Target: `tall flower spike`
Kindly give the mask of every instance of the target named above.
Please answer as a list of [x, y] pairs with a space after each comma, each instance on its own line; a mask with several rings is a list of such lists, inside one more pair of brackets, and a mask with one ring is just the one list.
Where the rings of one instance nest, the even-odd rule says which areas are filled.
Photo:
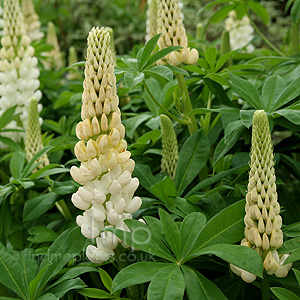
[[172, 122], [169, 117], [165, 115], [161, 115], [160, 118], [161, 125], [162, 141], [162, 150], [161, 171], [167, 172], [171, 179], [174, 179], [178, 158], [178, 147], [177, 136], [176, 136]]
[[139, 184], [138, 179], [131, 176], [135, 163], [130, 157], [131, 153], [127, 150], [127, 144], [124, 139], [125, 129], [121, 122], [121, 114], [118, 107], [119, 99], [116, 93], [116, 78], [114, 74], [114, 68], [113, 59], [110, 48], [110, 34], [103, 28], [94, 27], [89, 33], [88, 40], [87, 58], [85, 68], [84, 91], [82, 95], [82, 108], [81, 113], [82, 121], [77, 124], [76, 131], [77, 136], [80, 140], [75, 146], [74, 152], [81, 164], [79, 168], [74, 166], [70, 169], [73, 179], [83, 186], [79, 188], [77, 192], [72, 195], [72, 201], [75, 206], [84, 211], [83, 215], [78, 216], [76, 221], [85, 237], [92, 239], [96, 238], [97, 246], [89, 245], [86, 253], [91, 262], [100, 263], [107, 260], [112, 256], [119, 241], [116, 236], [108, 232], [103, 232], [105, 228], [112, 226], [119, 229], [129, 231], [123, 220], [132, 218], [132, 213], [138, 210], [141, 205], [141, 199], [133, 196]]
[[26, 27], [26, 31], [27, 35], [31, 38], [32, 41], [42, 39], [44, 35], [43, 32], [40, 31], [41, 23], [39, 20], [39, 16], [36, 14], [34, 6], [32, 0], [22, 0], [22, 10], [24, 17], [24, 22]]
[[147, 15], [146, 26], [146, 36], [145, 38], [146, 42], [151, 39], [151, 38], [157, 34], [157, 14], [158, 10], [157, 5], [157, 0], [148, 0], [147, 3], [148, 3], [148, 7], [146, 15]]
[[59, 44], [54, 23], [53, 22], [49, 22], [47, 28], [47, 33], [46, 40], [47, 44], [53, 45], [53, 49], [48, 52], [48, 54], [47, 61], [43, 62], [46, 69], [53, 69], [57, 70], [63, 67], [64, 65], [62, 55]]
[[[30, 40], [29, 36], [25, 34], [25, 30], [22, 12], [21, 12], [18, 0], [4, 0], [4, 35], [1, 39], [2, 47], [0, 51], [0, 116], [7, 108], [17, 105], [16, 113], [21, 113], [18, 121], [18, 125], [24, 128], [26, 128], [27, 117], [29, 104], [32, 97], [36, 98], [38, 102], [43, 94], [38, 90], [40, 83], [38, 79], [39, 75], [39, 71], [37, 67], [38, 61], [36, 57], [34, 57], [34, 49], [30, 44]], [[10, 132], [10, 136], [16, 140], [18, 140], [24, 135], [19, 132]], [[7, 128], [15, 126], [10, 123]], [[39, 111], [42, 107], [39, 103]]]
[[3, 15], [3, 9], [1, 3], [0, 4], [0, 36], [3, 36], [3, 28], [4, 24]]
[[[68, 66], [70, 66], [78, 62], [77, 52], [76, 51], [75, 47], [71, 46], [69, 49], [68, 62]], [[80, 76], [78, 73], [78, 66], [73, 66], [73, 67], [69, 69], [67, 76], [68, 79], [71, 80], [77, 79], [81, 77]]]
[[[277, 200], [276, 179], [274, 168], [274, 156], [268, 119], [264, 110], [259, 110], [254, 113], [253, 120], [251, 154], [251, 159], [249, 176], [248, 191], [246, 197], [246, 214], [244, 219], [245, 225], [245, 238], [241, 241], [241, 245], [247, 246], [253, 249], [262, 256], [263, 264], [266, 271], [270, 276], [274, 274], [278, 277], [286, 277], [292, 264], [282, 265], [289, 254], [279, 255], [276, 250], [282, 246], [283, 240], [283, 235], [281, 230], [282, 220], [279, 214], [280, 210], [280, 206]], [[241, 277], [245, 282], [251, 282], [255, 280], [256, 276], [231, 264], [232, 271]]]
[[[183, 63], [190, 64], [194, 64], [198, 61], [199, 55], [198, 51], [194, 48], [193, 50], [188, 47], [188, 41], [184, 26], [183, 25], [180, 9], [178, 2], [178, 0], [158, 0], [158, 11], [157, 28], [157, 32], [162, 34], [158, 42], [159, 48], [163, 49], [170, 46], [179, 46], [184, 47], [178, 51], [174, 51], [167, 55], [166, 59], [168, 63], [175, 66]], [[159, 63], [160, 64], [166, 63], [164, 61], [160, 60]]]
[[[32, 98], [30, 102], [28, 113], [28, 119], [26, 131], [25, 143], [25, 147], [26, 157], [27, 161], [30, 161], [35, 154], [40, 150], [44, 148], [44, 146], [42, 142], [41, 129], [39, 120], [38, 103], [36, 99]], [[34, 163], [41, 162], [42, 162], [38, 167], [38, 168], [42, 168], [47, 165], [49, 165], [49, 160], [47, 154], [45, 154]]]

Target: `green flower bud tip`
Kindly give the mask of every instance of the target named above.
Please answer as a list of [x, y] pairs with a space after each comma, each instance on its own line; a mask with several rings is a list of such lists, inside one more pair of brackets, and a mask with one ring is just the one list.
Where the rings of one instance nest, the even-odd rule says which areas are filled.
[[[29, 105], [28, 114], [28, 118], [26, 130], [25, 144], [26, 158], [29, 162], [35, 154], [40, 150], [44, 148], [44, 146], [42, 142], [41, 130], [39, 121], [38, 102], [35, 98], [32, 98]], [[37, 168], [41, 168], [47, 165], [49, 165], [49, 160], [46, 153], [43, 156], [38, 159], [35, 163], [42, 162]]]
[[161, 115], [160, 118], [161, 123], [162, 143], [162, 150], [161, 171], [167, 172], [171, 179], [174, 179], [177, 164], [178, 158], [178, 144], [176, 135], [172, 122], [169, 117], [165, 115]]
[[243, 241], [243, 245], [250, 247], [256, 250], [262, 257], [266, 271], [270, 274], [274, 274], [278, 277], [285, 277], [290, 269], [291, 265], [282, 266], [282, 261], [275, 255], [283, 243], [283, 234], [281, 228], [282, 220], [279, 214], [280, 210], [276, 188], [276, 179], [274, 167], [274, 157], [268, 118], [264, 110], [259, 110], [254, 113], [253, 119], [252, 132], [251, 159], [249, 176], [248, 191], [246, 197], [245, 233], [245, 238]]

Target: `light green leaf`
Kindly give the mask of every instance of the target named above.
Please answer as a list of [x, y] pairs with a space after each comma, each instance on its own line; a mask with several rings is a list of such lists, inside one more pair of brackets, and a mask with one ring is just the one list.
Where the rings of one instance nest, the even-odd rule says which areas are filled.
[[130, 265], [120, 271], [115, 277], [113, 281], [112, 287], [112, 291], [115, 292], [127, 287], [130, 286], [143, 283], [150, 281], [155, 274], [162, 269], [170, 266], [170, 263], [150, 262], [137, 262]]
[[115, 296], [110, 294], [107, 292], [99, 289], [93, 288], [86, 288], [84, 289], [80, 289], [75, 291], [82, 295], [86, 297], [100, 299], [115, 299]]
[[166, 66], [153, 66], [145, 71], [145, 74], [150, 73], [152, 73], [160, 76], [168, 81], [172, 81], [173, 79], [173, 72]]
[[126, 120], [125, 124], [126, 130], [126, 135], [130, 138], [132, 139], [135, 132], [139, 125], [141, 124], [150, 118], [151, 118], [151, 114], [149, 113], [143, 113], [145, 114], [140, 114], [134, 117], [132, 117]]
[[243, 125], [249, 129], [252, 124], [253, 117], [255, 110], [240, 110], [240, 117]]
[[25, 153], [23, 152], [15, 152], [12, 157], [10, 161], [10, 171], [14, 179], [15, 177], [15, 179], [19, 178], [23, 168], [25, 160]]
[[292, 123], [298, 125], [300, 125], [300, 110], [284, 109], [280, 109], [282, 110], [276, 110], [278, 111], [274, 112], [275, 116], [277, 114], [282, 116], [284, 117]]
[[174, 205], [174, 199], [177, 195], [177, 190], [173, 180], [168, 177], [169, 176], [165, 176], [163, 180], [160, 181], [154, 185], [150, 187], [150, 192], [161, 200], [167, 204]]
[[150, 56], [154, 49], [161, 35], [162, 34], [158, 34], [154, 36], [146, 43], [146, 44], [143, 48], [143, 49], [140, 61], [138, 62], [139, 64], [139, 71], [142, 71], [144, 68], [144, 64], [145, 66], [146, 62]]
[[299, 25], [300, 19], [300, 0], [295, 0], [292, 7], [291, 12], [292, 20]]
[[252, 11], [259, 16], [260, 20], [261, 19], [267, 26], [269, 22], [269, 15], [267, 9], [258, 2], [252, 1], [247, 1], [247, 3]]
[[76, 278], [74, 279], [70, 279], [59, 284], [52, 288], [48, 290], [48, 292], [54, 294], [57, 298], [61, 299], [65, 294], [71, 290], [77, 289], [81, 289], [86, 287], [86, 285], [80, 278]]
[[148, 294], [147, 300], [182, 300], [184, 295], [185, 285], [184, 279], [181, 271], [179, 267], [175, 264], [163, 269], [162, 269], [153, 276], [149, 286], [147, 296]]
[[104, 270], [100, 268], [99, 267], [99, 272], [101, 280], [106, 289], [110, 292], [112, 292], [112, 279], [108, 273]]
[[124, 81], [128, 88], [131, 90], [135, 87], [140, 83], [142, 82], [146, 74], [142, 73], [126, 72], [124, 76]]
[[217, 51], [216, 47], [212, 47], [208, 48], [204, 54], [205, 58], [205, 59], [209, 65], [210, 66], [210, 70], [213, 71], [214, 69], [215, 64], [216, 60]]

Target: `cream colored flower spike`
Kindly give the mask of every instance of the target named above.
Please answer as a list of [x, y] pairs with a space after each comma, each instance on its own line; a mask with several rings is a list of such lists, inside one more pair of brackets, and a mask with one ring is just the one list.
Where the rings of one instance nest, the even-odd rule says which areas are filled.
[[131, 178], [135, 163], [130, 157], [131, 153], [127, 150], [127, 144], [124, 139], [125, 133], [125, 128], [121, 123], [120, 111], [118, 107], [119, 99], [116, 93], [116, 78], [114, 74], [113, 59], [110, 48], [110, 34], [103, 28], [94, 27], [89, 33], [88, 40], [87, 58], [85, 69], [84, 91], [82, 97], [82, 108], [81, 113], [82, 121], [77, 124], [76, 131], [77, 136], [80, 140], [75, 147], [75, 155], [81, 163], [80, 168], [73, 166], [70, 171], [73, 179], [82, 185], [72, 197], [73, 204], [78, 208], [85, 211], [82, 216], [77, 216], [77, 224], [81, 227], [81, 231], [84, 236], [91, 239], [96, 238], [97, 247], [90, 245], [87, 249], [87, 256], [92, 262], [100, 263], [109, 259], [118, 243], [118, 239], [111, 232], [102, 232], [105, 228], [113, 226], [119, 229], [129, 231], [123, 220], [132, 218], [132, 213], [138, 210], [142, 203], [140, 197], [132, 197], [139, 184], [138, 178]]
[[[39, 70], [37, 67], [38, 61], [34, 54], [34, 49], [30, 44], [31, 41], [28, 35], [26, 35], [22, 12], [21, 12], [18, 0], [4, 0], [4, 35], [1, 39], [1, 43], [2, 47], [0, 51], [0, 116], [7, 109], [17, 104], [16, 113], [20, 113], [20, 122], [12, 121], [6, 128], [26, 128], [26, 124], [28, 117], [28, 109], [31, 98], [33, 97], [40, 101], [42, 94], [38, 89], [40, 84], [38, 79], [39, 75]], [[7, 132], [5, 135], [19, 141], [23, 134], [19, 132]], [[43, 108], [39, 103], [39, 111]]]
[[26, 31], [27, 35], [31, 38], [32, 42], [34, 40], [39, 40], [43, 38], [44, 34], [40, 31], [41, 23], [39, 20], [39, 16], [36, 14], [34, 6], [32, 0], [22, 0], [22, 5], [21, 3], [22, 10], [24, 17], [24, 22], [26, 27]]
[[148, 7], [147, 11], [146, 30], [146, 36], [145, 38], [146, 42], [151, 39], [151, 38], [157, 34], [157, 8], [158, 4], [156, 3], [159, 1], [155, 0], [147, 0]]
[[[30, 161], [35, 154], [40, 150], [44, 148], [44, 146], [42, 142], [41, 129], [39, 121], [38, 103], [36, 99], [32, 98], [30, 102], [28, 113], [28, 119], [26, 131], [25, 143], [25, 147], [26, 157], [27, 161]], [[49, 165], [49, 160], [47, 154], [44, 154], [40, 159], [34, 163], [41, 162], [42, 162], [38, 167], [39, 169], [45, 167], [43, 166]]]
[[[281, 228], [282, 224], [282, 220], [279, 214], [280, 210], [276, 188], [276, 178], [274, 168], [274, 157], [268, 118], [264, 110], [259, 110], [254, 113], [253, 119], [252, 136], [251, 159], [249, 176], [248, 191], [246, 197], [246, 214], [244, 219], [245, 225], [245, 237], [240, 244], [254, 249], [261, 255], [264, 262], [264, 267], [268, 274], [274, 274], [278, 277], [285, 277], [293, 264], [282, 265], [285, 260], [288, 256], [287, 254], [279, 256], [276, 250], [282, 246], [283, 242], [283, 234]], [[233, 272], [243, 277], [243, 270], [234, 266], [231, 266]], [[255, 280], [255, 275], [251, 274], [253, 280]]]
[[[188, 42], [180, 11], [180, 8], [178, 4], [178, 0], [158, 0], [158, 7], [157, 32], [162, 34], [158, 42], [159, 48], [163, 49], [170, 46], [179, 46], [184, 47], [178, 51], [174, 51], [166, 56], [167, 62], [172, 65], [178, 65], [182, 63], [189, 64], [193, 64], [197, 63], [199, 56], [199, 52], [195, 49], [191, 50], [188, 46]], [[158, 63], [163, 64], [164, 62], [160, 60]]]

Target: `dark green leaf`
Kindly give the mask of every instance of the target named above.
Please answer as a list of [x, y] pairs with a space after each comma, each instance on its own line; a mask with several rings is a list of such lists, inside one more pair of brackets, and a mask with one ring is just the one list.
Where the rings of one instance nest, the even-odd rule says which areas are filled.
[[56, 194], [52, 192], [45, 194], [28, 200], [25, 204], [23, 213], [23, 217], [24, 221], [28, 221], [33, 220], [39, 217], [49, 210], [55, 202], [57, 198]]
[[158, 181], [153, 175], [151, 170], [149, 166], [145, 164], [136, 163], [135, 166], [134, 173], [133, 171], [133, 176], [135, 176], [139, 179], [140, 183], [143, 187], [149, 191], [150, 191], [151, 186], [155, 185]]
[[153, 66], [145, 71], [145, 75], [147, 73], [152, 73], [160, 76], [168, 81], [172, 81], [173, 79], [173, 72], [166, 66]]
[[240, 114], [241, 120], [243, 124], [243, 125], [249, 129], [252, 124], [252, 121], [255, 110], [240, 110]]
[[126, 135], [130, 138], [132, 139], [135, 132], [138, 126], [150, 118], [151, 118], [151, 114], [149, 113], [143, 113], [145, 114], [140, 114], [134, 117], [132, 117], [126, 120], [125, 126], [126, 128]]
[[215, 70], [214, 69], [215, 64], [216, 60], [217, 51], [216, 47], [211, 47], [209, 48], [208, 48], [204, 54], [205, 58], [205, 59], [209, 65], [211, 71]]
[[14, 179], [15, 177], [15, 179], [19, 178], [23, 168], [25, 160], [25, 153], [23, 152], [15, 152], [12, 157], [10, 161], [10, 171]]
[[176, 187], [172, 179], [169, 178], [171, 177], [165, 176], [164, 179], [154, 185], [150, 187], [150, 192], [154, 195], [158, 197], [159, 199], [163, 201], [167, 204], [174, 205], [174, 198], [176, 197], [177, 193]]
[[227, 300], [226, 296], [221, 292], [217, 286], [200, 273], [197, 271], [185, 266], [182, 267], [182, 268], [186, 285], [187, 292], [188, 298], [190, 300], [198, 299], [205, 300]]
[[278, 110], [273, 114], [277, 114], [280, 115], [284, 117], [292, 123], [298, 125], [300, 125], [300, 110], [284, 109], [280, 109], [282, 110]]
[[56, 239], [58, 235], [52, 230], [43, 226], [33, 226], [35, 227], [31, 227], [28, 231], [28, 233], [32, 235], [32, 236], [27, 239], [33, 243], [37, 243], [52, 242]]
[[162, 34], [158, 34], [154, 36], [146, 43], [146, 44], [143, 49], [140, 61], [139, 62], [140, 70], [138, 71], [142, 71], [144, 68], [144, 64], [145, 66], [146, 62], [150, 56], [154, 49], [161, 35]]
[[75, 291], [82, 295], [86, 297], [100, 299], [115, 299], [115, 296], [110, 294], [109, 293], [99, 289], [93, 288], [87, 288], [83, 289], [80, 289]]
[[175, 183], [178, 192], [178, 196], [180, 196], [205, 165], [207, 161], [209, 153], [210, 147], [209, 141], [205, 133], [202, 129], [198, 129], [191, 137], [190, 136], [184, 144], [179, 154], [175, 175]]
[[52, 288], [48, 290], [48, 292], [54, 294], [57, 298], [61, 299], [65, 294], [71, 290], [77, 289], [81, 289], [86, 287], [86, 285], [80, 278], [76, 278], [74, 279], [70, 279], [59, 284]]
[[300, 300], [300, 296], [299, 298], [297, 295], [290, 291], [284, 288], [280, 287], [270, 287], [271, 291], [275, 294], [275, 296], [279, 298], [279, 300]]

